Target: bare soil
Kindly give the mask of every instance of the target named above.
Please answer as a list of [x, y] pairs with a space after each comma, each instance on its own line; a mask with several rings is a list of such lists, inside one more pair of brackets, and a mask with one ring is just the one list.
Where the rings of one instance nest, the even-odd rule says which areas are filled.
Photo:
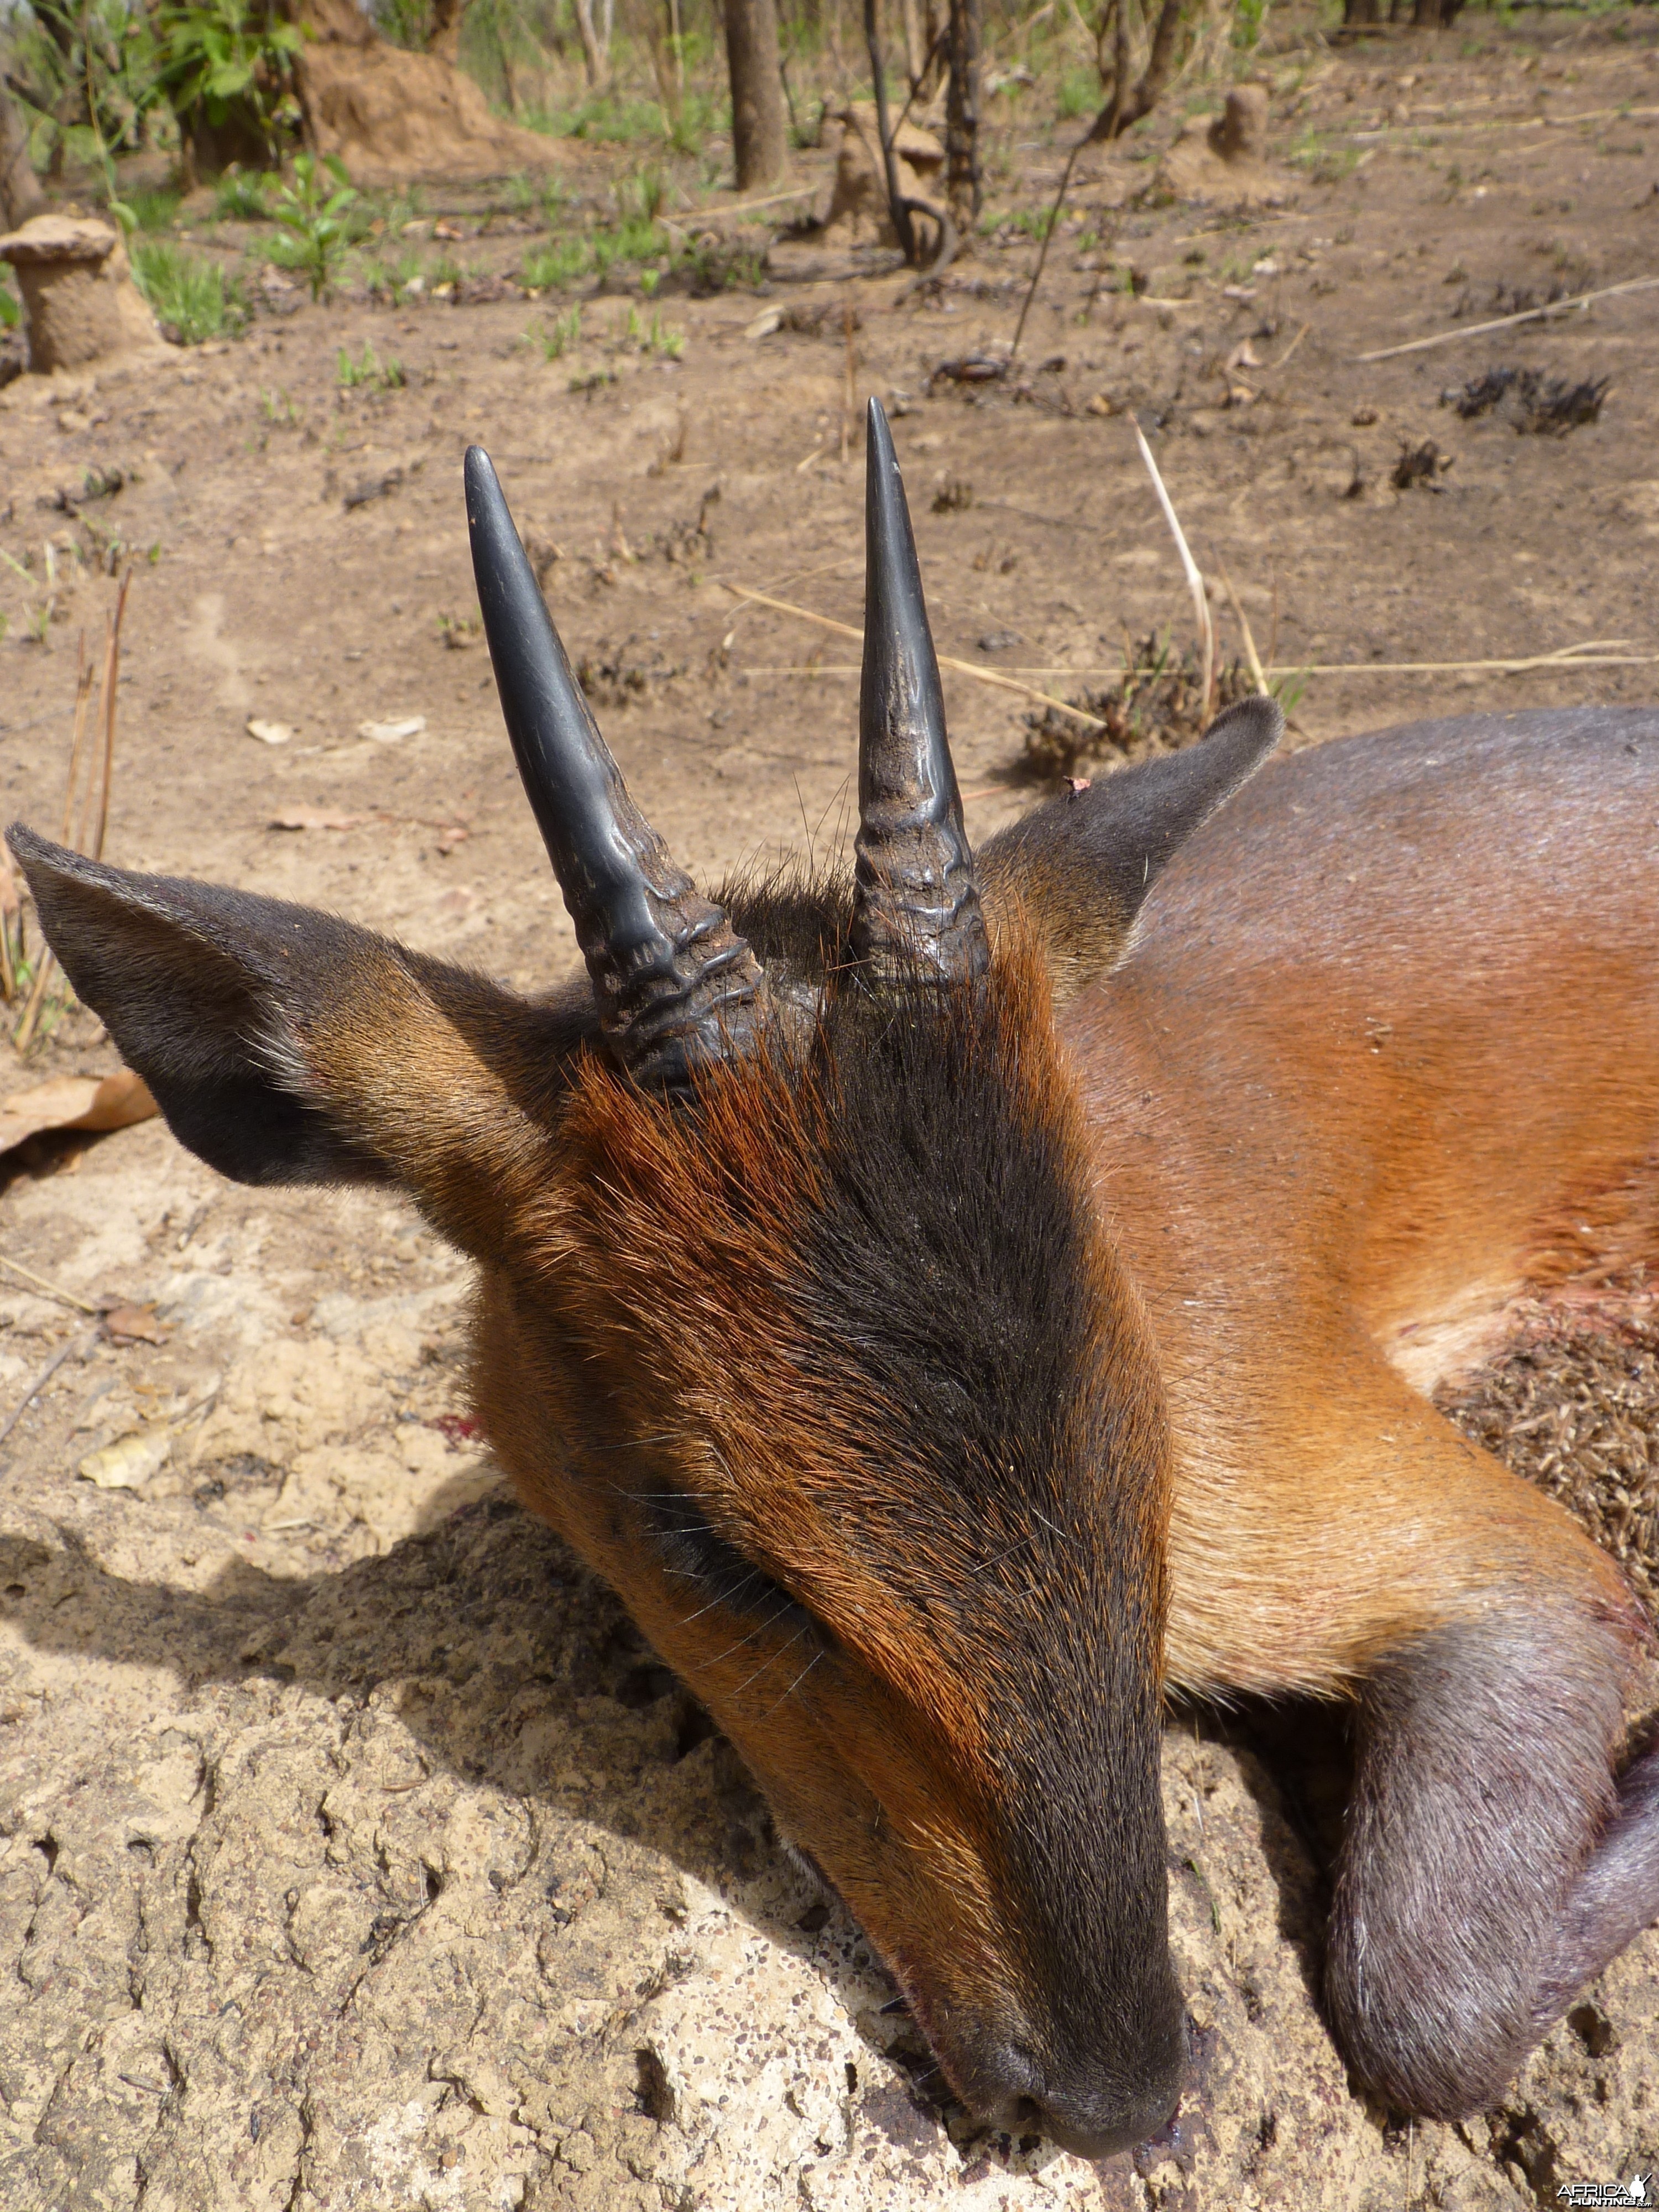
[[[1659, 26], [1641, 12], [1367, 41], [1265, 64], [1285, 204], [1227, 217], [1148, 197], [1161, 139], [1082, 166], [1012, 376], [973, 384], [937, 372], [1010, 337], [1036, 248], [1006, 225], [941, 277], [590, 299], [574, 353], [527, 343], [569, 304], [503, 287], [526, 242], [483, 186], [447, 196], [475, 305], [271, 295], [242, 340], [0, 390], [0, 722], [7, 810], [58, 829], [81, 632], [98, 648], [113, 541], [141, 556], [126, 616], [111, 859], [322, 904], [533, 989], [569, 964], [574, 940], [514, 778], [477, 623], [459, 482], [464, 446], [488, 446], [630, 786], [684, 862], [704, 877], [846, 830], [855, 694], [848, 641], [733, 598], [736, 583], [858, 623], [863, 558], [856, 401], [877, 393], [894, 414], [939, 647], [1067, 698], [1110, 687], [1129, 639], [1191, 633], [1179, 572], [1123, 415], [1142, 422], [1206, 573], [1231, 576], [1263, 656], [1313, 673], [1295, 697], [1293, 743], [1463, 708], [1650, 697], [1648, 665], [1509, 673], [1394, 665], [1518, 659], [1596, 640], [1656, 652], [1651, 573], [1659, 526], [1659, 292], [1481, 337], [1469, 323], [1659, 270]], [[99, 1342], [86, 1314], [19, 1277], [0, 1291], [0, 1390], [8, 1408], [66, 1342], [76, 1347], [5, 1441], [0, 1634], [0, 2200], [9, 2207], [635, 2206], [1514, 2206], [1658, 2163], [1659, 1938], [1640, 1942], [1548, 2039], [1499, 2111], [1463, 2128], [1409, 2127], [1353, 2095], [1317, 2013], [1320, 1827], [1265, 1737], [1183, 1722], [1167, 1747], [1176, 1944], [1200, 2035], [1180, 2139], [1094, 2170], [1037, 2143], [975, 2137], [930, 2087], [868, 1949], [779, 1852], [748, 1784], [604, 1594], [507, 1501], [466, 1427], [459, 1350], [466, 1271], [384, 1195], [246, 1191], [216, 1180], [153, 1122], [90, 1144], [36, 1140], [3, 1194], [0, 1252], [73, 1298], [155, 1302], [164, 1345]], [[971, 833], [983, 838], [1034, 795], [1023, 700], [949, 673], [945, 683]], [[1607, 391], [1595, 419], [1540, 430], [1513, 404], [1462, 415], [1440, 396], [1501, 368]], [[92, 1018], [72, 1011], [0, 1089], [114, 1064]], [[128, 1435], [169, 1440], [136, 1488], [100, 1489], [78, 1466]], [[1046, 205], [1062, 152], [1011, 140], [1007, 210]], [[1497, 1442], [1536, 1399], [1536, 1363], [1464, 1409]], [[1596, 1447], [1630, 1485], [1652, 1416], [1632, 1398]], [[369, 346], [402, 385], [343, 390], [337, 364]], [[1450, 331], [1454, 343], [1367, 365], [1364, 351]], [[616, 168], [586, 149], [572, 173], [599, 191]]]

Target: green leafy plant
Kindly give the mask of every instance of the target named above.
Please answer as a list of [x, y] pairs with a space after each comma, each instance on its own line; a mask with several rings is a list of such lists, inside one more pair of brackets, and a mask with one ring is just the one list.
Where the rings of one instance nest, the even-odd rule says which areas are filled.
[[21, 301], [5, 284], [0, 284], [0, 329], [15, 330], [20, 326], [21, 317]]
[[246, 172], [233, 167], [220, 179], [215, 191], [215, 213], [220, 219], [258, 222], [268, 220], [270, 213], [266, 178], [260, 172]]
[[111, 153], [140, 145], [147, 123], [165, 112], [155, 78], [155, 42], [147, 15], [120, 0], [36, 0], [32, 9], [9, 10], [6, 19], [6, 80], [27, 118], [30, 157], [39, 167], [64, 156], [100, 170], [112, 200], [116, 197]]
[[217, 133], [228, 127], [263, 145], [270, 159], [276, 159], [283, 131], [298, 121], [299, 109], [293, 87], [293, 59], [304, 43], [298, 27], [282, 19], [269, 0], [164, 0], [156, 17], [158, 88], [177, 116], [182, 132], [199, 136], [204, 125]]
[[361, 360], [354, 360], [348, 349], [342, 345], [337, 355], [337, 381], [343, 389], [372, 388], [384, 390], [404, 387], [408, 380], [402, 365], [393, 357], [383, 364], [376, 356], [372, 342], [366, 341]]
[[191, 344], [231, 334], [243, 327], [246, 313], [234, 284], [228, 286], [222, 268], [191, 255], [169, 240], [139, 239], [132, 247], [133, 276], [167, 334], [176, 343]]
[[372, 12], [381, 33], [392, 43], [416, 52], [425, 48], [431, 29], [431, 0], [377, 0]]
[[283, 184], [270, 212], [287, 234], [273, 243], [272, 258], [306, 275], [314, 301], [331, 289], [349, 242], [346, 213], [359, 198], [338, 156], [317, 157], [303, 152], [294, 158], [292, 184]]

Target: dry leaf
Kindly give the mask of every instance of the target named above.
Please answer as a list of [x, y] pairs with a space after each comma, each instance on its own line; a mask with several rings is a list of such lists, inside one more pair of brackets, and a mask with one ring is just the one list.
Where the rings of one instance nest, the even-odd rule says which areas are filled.
[[167, 1463], [173, 1441], [171, 1431], [158, 1429], [129, 1434], [82, 1460], [77, 1469], [79, 1475], [105, 1490], [139, 1488]]
[[290, 742], [295, 734], [295, 727], [283, 722], [254, 717], [248, 719], [245, 726], [248, 735], [269, 745], [280, 745]]
[[775, 333], [783, 325], [784, 313], [781, 307], [771, 307], [763, 310], [744, 328], [743, 335], [746, 340], [756, 341]]
[[160, 1346], [168, 1341], [171, 1332], [155, 1316], [152, 1308], [124, 1304], [106, 1311], [104, 1316], [104, 1326], [110, 1337], [119, 1342], [140, 1341]]
[[118, 1129], [155, 1116], [159, 1109], [147, 1086], [137, 1074], [125, 1069], [103, 1079], [59, 1077], [0, 1102], [0, 1154], [41, 1133], [72, 1131], [104, 1132]]

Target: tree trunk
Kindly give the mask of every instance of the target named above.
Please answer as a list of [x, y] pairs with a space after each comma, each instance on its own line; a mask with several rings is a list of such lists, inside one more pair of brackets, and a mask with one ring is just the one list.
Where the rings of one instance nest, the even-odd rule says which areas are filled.
[[982, 183], [977, 137], [979, 118], [981, 0], [950, 0], [946, 129], [947, 185], [950, 207], [958, 229], [966, 233], [978, 219], [982, 205]]
[[1345, 27], [1375, 24], [1381, 20], [1379, 0], [1344, 0], [1343, 21]]
[[927, 53], [916, 0], [903, 0], [902, 13], [908, 79], [912, 94], [919, 94], [926, 63]]
[[466, 0], [433, 0], [430, 27], [425, 43], [425, 50], [438, 56], [453, 66], [458, 66], [460, 27]]
[[46, 209], [46, 202], [32, 167], [27, 154], [27, 130], [21, 112], [5, 88], [0, 84], [0, 222], [9, 233]]
[[1146, 70], [1117, 116], [1116, 128], [1119, 133], [1152, 112], [1165, 90], [1174, 67], [1176, 51], [1183, 14], [1183, 0], [1163, 0]]
[[787, 149], [775, 0], [723, 0], [732, 105], [732, 125], [737, 188], [741, 191], [778, 183], [786, 173]]
[[1415, 0], [1413, 20], [1415, 27], [1439, 28], [1449, 27], [1459, 10], [1462, 0]]
[[596, 90], [602, 88], [607, 81], [609, 74], [607, 60], [600, 47], [594, 24], [590, 0], [573, 0], [590, 88]]

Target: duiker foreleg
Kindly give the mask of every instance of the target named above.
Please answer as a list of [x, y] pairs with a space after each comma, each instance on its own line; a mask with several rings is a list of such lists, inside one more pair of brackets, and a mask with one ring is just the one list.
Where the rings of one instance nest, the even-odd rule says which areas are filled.
[[1649, 1753], [1615, 1783], [1614, 1768], [1625, 1736], [1623, 1703], [1639, 1653], [1631, 1624], [1574, 1596], [1547, 1595], [1532, 1580], [1493, 1587], [1485, 1610], [1416, 1637], [1377, 1667], [1362, 1690], [1358, 1764], [1335, 1891], [1327, 1969], [1328, 2002], [1350, 2063], [1373, 2090], [1402, 2110], [1449, 2119], [1490, 2105], [1572, 1996], [1659, 1913], [1659, 1759]]

